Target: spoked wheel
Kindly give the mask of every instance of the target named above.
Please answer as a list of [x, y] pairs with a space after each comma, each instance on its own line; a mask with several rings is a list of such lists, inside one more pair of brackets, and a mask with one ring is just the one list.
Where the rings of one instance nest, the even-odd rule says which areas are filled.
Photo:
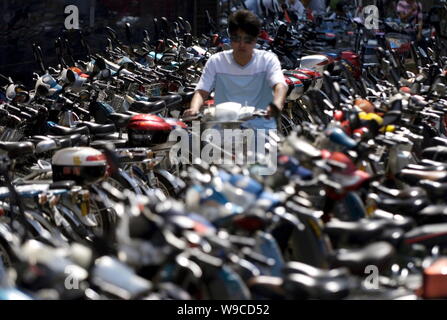
[[291, 118], [284, 114], [281, 114], [279, 123], [279, 127], [278, 129], [280, 133], [284, 136], [288, 136], [293, 130], [296, 126], [294, 122], [293, 122]]
[[298, 102], [296, 102], [292, 107], [292, 120], [296, 127], [300, 125], [304, 122], [308, 122], [310, 123], [314, 122], [309, 115], [306, 109]]
[[167, 179], [162, 175], [156, 172], [153, 174], [155, 175], [153, 183], [153, 186], [161, 190], [165, 196], [169, 197], [176, 198], [177, 194], [177, 188]]
[[99, 208], [101, 207], [98, 203], [98, 202], [91, 199], [89, 202], [90, 208], [90, 213], [94, 216], [97, 223], [97, 226], [92, 228], [94, 229], [92, 230], [95, 235], [99, 237], [103, 237], [108, 231], [107, 218], [104, 217], [103, 210], [107, 210], [104, 208]]
[[98, 193], [98, 191], [93, 192], [91, 191], [91, 196], [89, 200], [89, 214], [92, 214], [96, 218], [97, 225], [91, 229], [96, 236], [104, 238], [108, 238], [113, 237], [114, 225], [116, 221], [116, 214], [115, 210], [107, 205]]

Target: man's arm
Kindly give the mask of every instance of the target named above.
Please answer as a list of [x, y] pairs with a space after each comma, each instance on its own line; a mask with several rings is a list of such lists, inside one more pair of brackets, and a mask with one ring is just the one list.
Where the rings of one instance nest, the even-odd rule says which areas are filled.
[[208, 97], [210, 92], [203, 90], [198, 89], [195, 93], [192, 99], [190, 106], [190, 108], [186, 110], [183, 114], [185, 116], [192, 116], [197, 114], [202, 106], [203, 106], [204, 102]]
[[273, 104], [279, 109], [277, 110], [272, 110], [271, 106], [267, 106], [267, 112], [269, 116], [276, 116], [276, 112], [282, 110], [286, 97], [288, 88], [287, 87], [287, 86], [282, 83], [277, 83], [273, 88]]
[[287, 86], [282, 83], [277, 83], [273, 88], [273, 102], [281, 111], [282, 109], [286, 98], [287, 90], [288, 90]]

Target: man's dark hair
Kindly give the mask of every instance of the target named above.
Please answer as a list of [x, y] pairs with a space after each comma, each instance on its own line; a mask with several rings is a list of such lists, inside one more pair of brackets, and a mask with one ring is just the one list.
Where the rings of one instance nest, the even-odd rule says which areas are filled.
[[246, 10], [238, 10], [232, 14], [229, 18], [228, 25], [228, 30], [230, 35], [235, 35], [238, 30], [240, 30], [251, 36], [256, 37], [259, 35], [261, 28], [261, 23], [255, 14], [250, 11]]

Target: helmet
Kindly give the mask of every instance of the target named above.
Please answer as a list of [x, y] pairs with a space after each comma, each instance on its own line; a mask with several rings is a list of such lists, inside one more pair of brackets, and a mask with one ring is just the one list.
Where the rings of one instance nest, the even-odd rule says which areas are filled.
[[107, 166], [106, 157], [100, 151], [90, 147], [73, 147], [69, 148], [65, 148], [60, 150], [55, 153], [52, 159], [53, 181], [72, 180], [81, 185], [95, 183], [105, 176]]

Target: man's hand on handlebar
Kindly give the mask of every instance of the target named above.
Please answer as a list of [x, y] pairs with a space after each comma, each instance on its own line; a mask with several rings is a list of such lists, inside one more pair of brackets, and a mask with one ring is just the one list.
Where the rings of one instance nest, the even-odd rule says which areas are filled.
[[269, 104], [267, 108], [267, 115], [268, 117], [272, 117], [274, 118], [278, 117], [281, 111], [281, 108], [276, 105], [276, 104], [272, 102], [272, 103]]
[[183, 114], [183, 117], [191, 117], [197, 115], [199, 113], [199, 109], [194, 108], [190, 108], [190, 109], [185, 110]]

